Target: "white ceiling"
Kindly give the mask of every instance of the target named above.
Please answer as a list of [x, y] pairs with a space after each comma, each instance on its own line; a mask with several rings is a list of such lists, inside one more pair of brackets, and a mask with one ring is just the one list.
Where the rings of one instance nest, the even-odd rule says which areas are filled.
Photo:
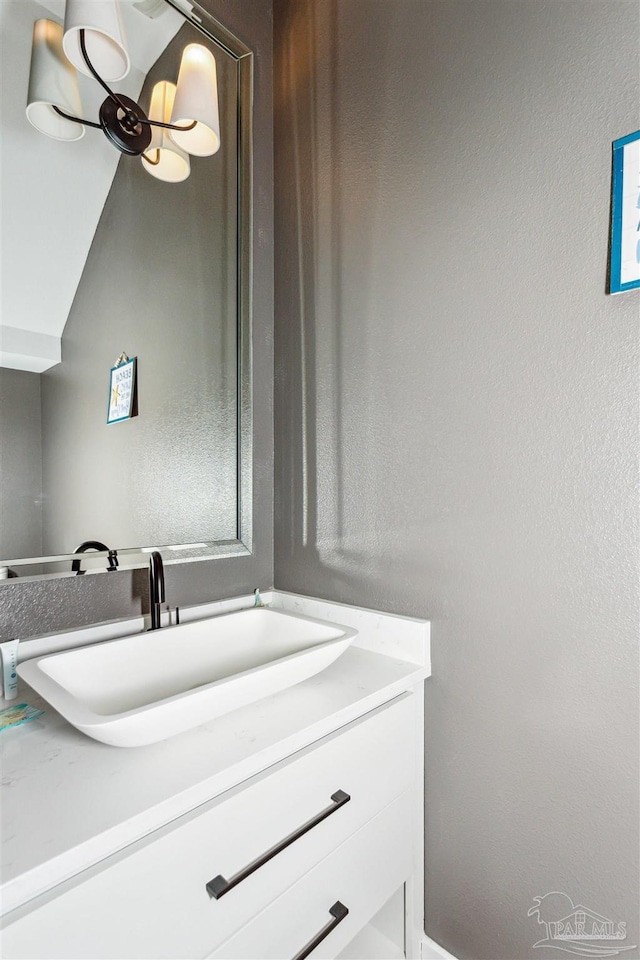
[[[60, 361], [59, 345], [92, 240], [121, 155], [98, 129], [87, 128], [83, 140], [69, 143], [52, 140], [32, 128], [25, 115], [33, 25], [36, 19], [47, 17], [63, 21], [65, 0], [0, 0], [1, 118], [0, 175], [0, 251], [2, 266], [0, 277], [0, 365], [41, 372]], [[170, 7], [159, 19], [150, 20], [135, 9], [131, 0], [121, 2], [127, 45], [133, 66], [127, 78], [114, 87], [136, 100], [149, 69], [185, 20]], [[94, 80], [79, 76], [84, 117], [96, 121], [104, 92]], [[136, 158], [123, 158], [123, 162], [141, 162]]]

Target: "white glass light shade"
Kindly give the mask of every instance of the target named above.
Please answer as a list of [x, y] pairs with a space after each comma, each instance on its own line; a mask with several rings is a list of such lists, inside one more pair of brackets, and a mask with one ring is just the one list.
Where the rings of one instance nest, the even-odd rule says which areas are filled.
[[182, 149], [195, 156], [208, 156], [216, 152], [220, 146], [220, 136], [216, 63], [212, 53], [200, 44], [189, 44], [183, 52], [178, 78], [176, 94], [171, 117], [171, 124], [184, 125], [197, 121], [197, 125], [190, 131], [171, 131], [171, 138]]
[[123, 79], [128, 73], [130, 68], [130, 60], [126, 50], [120, 10], [117, 0], [66, 0], [63, 47], [67, 57], [78, 70], [87, 76], [91, 76], [82, 54], [80, 46], [80, 30], [84, 29], [87, 54], [97, 73], [106, 81], [115, 81]]
[[37, 130], [57, 140], [74, 141], [84, 137], [85, 127], [66, 119], [55, 112], [54, 105], [70, 115], [81, 117], [82, 111], [76, 71], [64, 55], [62, 42], [63, 30], [61, 25], [48, 19], [39, 19], [34, 24], [32, 52], [26, 114], [29, 121]]
[[[170, 139], [168, 130], [151, 126], [152, 138], [150, 144], [141, 160], [143, 166], [152, 176], [167, 182], [176, 183], [184, 180], [190, 175], [190, 162], [188, 154], [179, 147]], [[162, 122], [169, 123], [176, 91], [175, 85], [166, 81], [159, 81], [153, 88], [149, 112], [149, 119]]]

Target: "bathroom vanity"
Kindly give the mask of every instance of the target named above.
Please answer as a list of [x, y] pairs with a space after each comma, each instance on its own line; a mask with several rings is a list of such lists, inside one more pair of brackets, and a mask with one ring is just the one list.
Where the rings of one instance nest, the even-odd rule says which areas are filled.
[[[267, 597], [275, 607], [343, 624], [359, 632], [352, 644], [333, 664], [309, 679], [163, 742], [128, 750], [107, 746], [84, 737], [23, 686], [19, 698], [46, 710], [41, 719], [3, 734], [3, 790], [2, 955], [7, 958], [242, 958], [417, 957], [422, 933], [423, 681], [430, 673], [428, 623], [276, 592]], [[192, 618], [211, 616], [250, 601], [246, 599], [190, 610]], [[87, 630], [49, 639], [52, 649], [87, 641]], [[36, 640], [32, 655], [40, 654], [48, 641]], [[107, 624], [95, 640], [110, 635]]]

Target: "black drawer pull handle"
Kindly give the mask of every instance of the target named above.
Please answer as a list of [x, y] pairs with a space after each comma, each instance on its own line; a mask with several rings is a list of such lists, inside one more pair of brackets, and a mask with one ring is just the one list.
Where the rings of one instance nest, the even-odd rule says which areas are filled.
[[206, 884], [206, 890], [212, 898], [219, 899], [258, 869], [281, 852], [332, 814], [351, 799], [350, 795], [339, 789], [331, 797], [331, 804], [277, 844], [269, 849], [228, 880], [221, 875], [216, 876]]
[[294, 956], [293, 960], [305, 960], [341, 921], [345, 919], [349, 912], [348, 908], [338, 901], [328, 910], [333, 919], [326, 924], [311, 941], [304, 946], [301, 951]]

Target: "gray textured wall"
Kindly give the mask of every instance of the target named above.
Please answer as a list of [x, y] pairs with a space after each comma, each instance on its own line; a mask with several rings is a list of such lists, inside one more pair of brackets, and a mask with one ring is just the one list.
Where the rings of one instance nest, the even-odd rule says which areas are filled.
[[[166, 567], [167, 600], [173, 606], [240, 594], [257, 586], [266, 587], [273, 583], [273, 427], [272, 422], [273, 324], [272, 73], [272, 13], [270, 0], [202, 0], [204, 6], [256, 53], [256, 85], [254, 107], [254, 260], [253, 283], [254, 319], [253, 342], [254, 364], [254, 554], [248, 557]], [[141, 572], [125, 573], [27, 583], [13, 582], [0, 585], [0, 634], [23, 637], [97, 621], [136, 614], [146, 607], [146, 576]], [[194, 447], [192, 454], [196, 459], [200, 452]]]
[[0, 367], [0, 558], [15, 558], [42, 555], [42, 456], [41, 433], [41, 379], [39, 374]]
[[[139, 159], [121, 158], [95, 234], [62, 338], [62, 362], [42, 376], [43, 555], [71, 553], [83, 540], [98, 540], [117, 548], [234, 539], [237, 528], [237, 313], [236, 306], [237, 252], [237, 89], [235, 61], [214, 47], [220, 88], [221, 148], [213, 157], [191, 159], [191, 176], [181, 184], [166, 184], [149, 175]], [[138, 360], [138, 416], [122, 423], [106, 424], [110, 368], [122, 351]], [[139, 101], [147, 106], [155, 82], [177, 77], [184, 45], [203, 38], [186, 23], [148, 74]]]
[[558, 951], [532, 947], [544, 930], [527, 913], [535, 897], [556, 890], [629, 927], [628, 944], [638, 944], [638, 723], [637, 674], [638, 293], [605, 296], [611, 141], [638, 128], [639, 5], [636, 0], [339, 0], [275, 0], [276, 279], [276, 496], [275, 581], [278, 588], [429, 618], [433, 621], [433, 677], [427, 685], [426, 917], [428, 933], [460, 958], [550, 958]]

